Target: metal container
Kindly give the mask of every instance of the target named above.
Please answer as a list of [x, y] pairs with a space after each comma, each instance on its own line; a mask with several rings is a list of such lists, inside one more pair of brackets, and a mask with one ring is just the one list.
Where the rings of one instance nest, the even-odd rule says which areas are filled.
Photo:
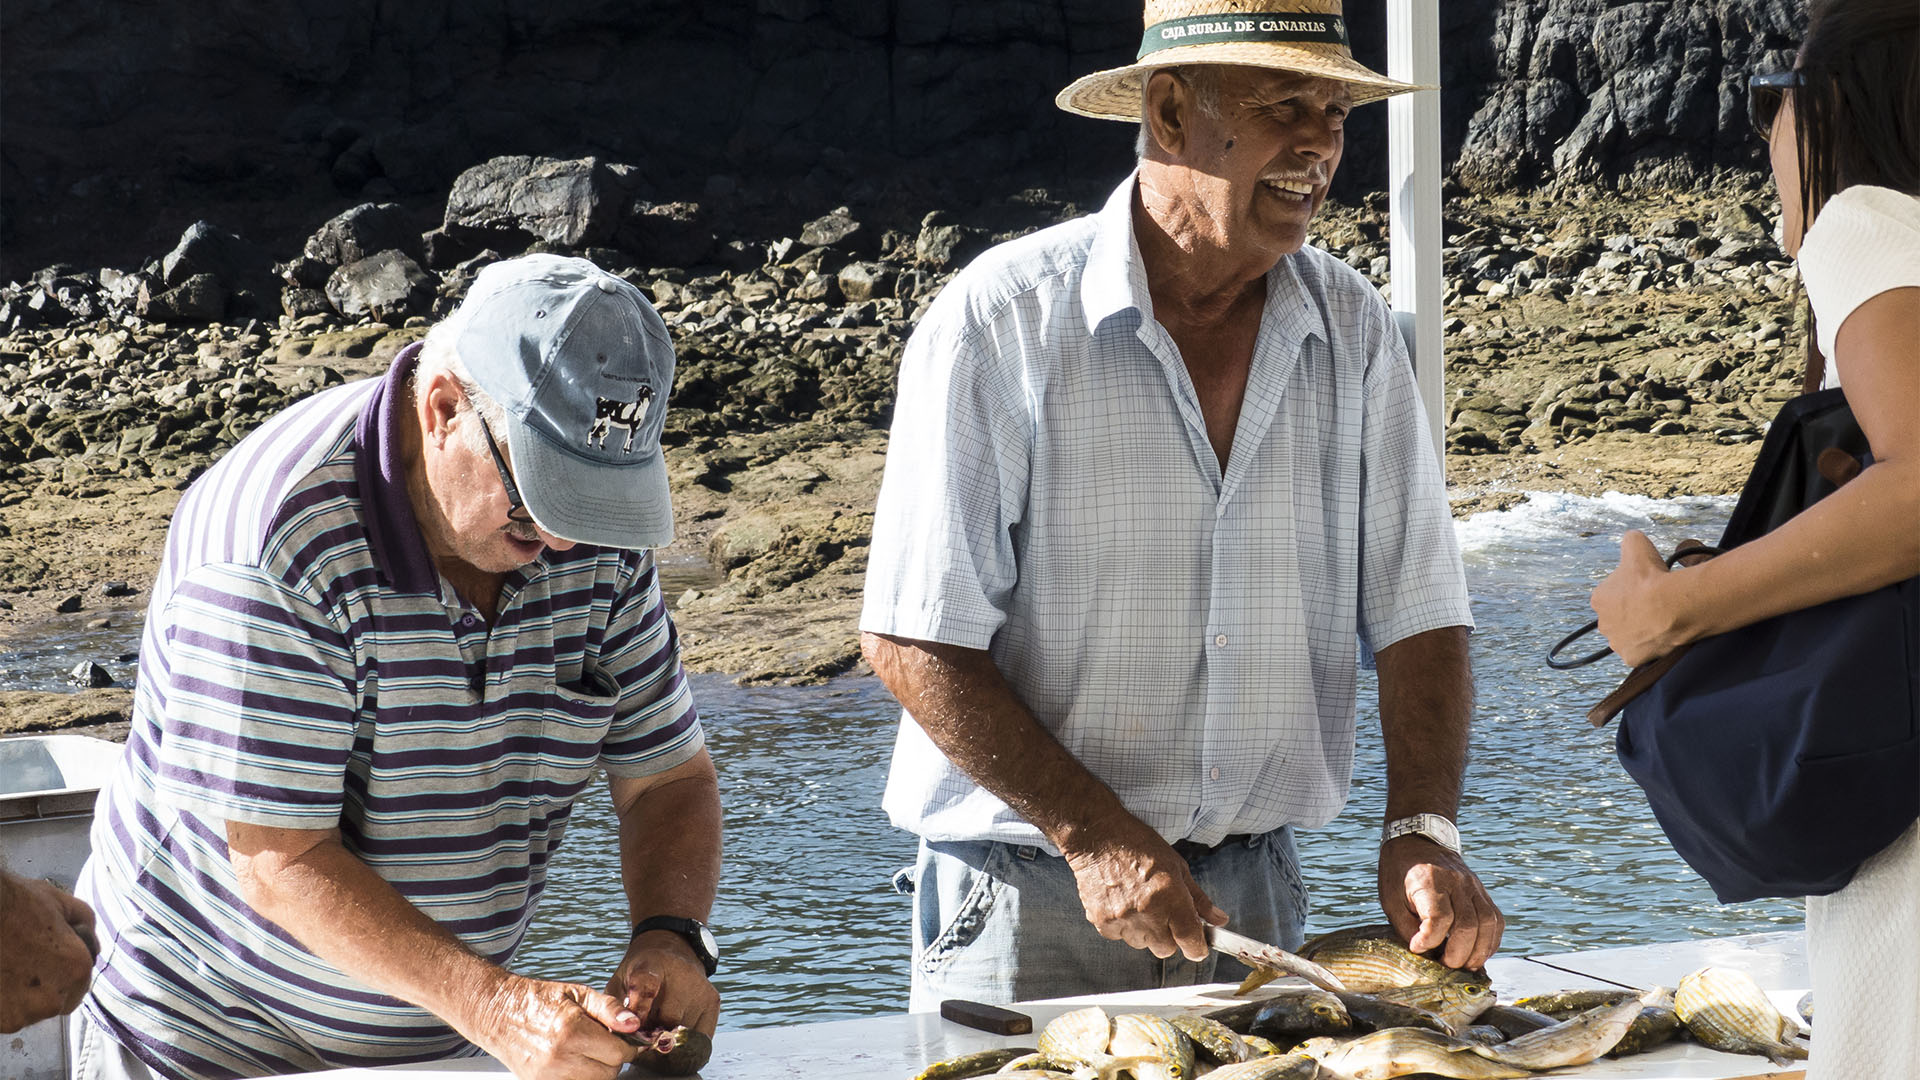
[[[90, 851], [89, 835], [96, 798], [122, 754], [123, 744], [81, 735], [34, 735], [0, 739], [0, 847], [9, 870], [23, 877], [46, 879], [71, 892]], [[7, 1080], [63, 1080], [71, 1074], [67, 1057], [66, 1017], [35, 1023], [12, 1036], [0, 1037], [0, 1078]]]

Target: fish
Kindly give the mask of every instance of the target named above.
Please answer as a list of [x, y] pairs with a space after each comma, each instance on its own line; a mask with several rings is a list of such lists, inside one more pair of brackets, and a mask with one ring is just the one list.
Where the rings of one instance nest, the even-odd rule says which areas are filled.
[[1240, 1035], [1259, 1033], [1278, 1040], [1284, 1036], [1269, 1036], [1266, 1031], [1303, 1032], [1295, 1038], [1304, 1038], [1314, 1034], [1332, 1034], [1351, 1030], [1351, 1020], [1344, 1006], [1334, 994], [1314, 987], [1289, 986], [1279, 988], [1262, 998], [1208, 1011], [1200, 1015], [1223, 1024]]
[[912, 1080], [959, 1080], [991, 1074], [1008, 1062], [1034, 1052], [1033, 1048], [1000, 1048], [978, 1051], [927, 1066], [914, 1076]]
[[1500, 1030], [1506, 1038], [1510, 1039], [1558, 1023], [1557, 1019], [1544, 1013], [1514, 1005], [1496, 1004], [1483, 1012], [1478, 1019], [1478, 1023], [1490, 1025]]
[[1682, 977], [1673, 1005], [1680, 1019], [1697, 1040], [1714, 1049], [1730, 1053], [1763, 1055], [1778, 1066], [1808, 1058], [1807, 1050], [1791, 1042], [1800, 1033], [1798, 1024], [1775, 1008], [1759, 985], [1747, 974], [1731, 969], [1706, 967]]
[[1111, 1038], [1112, 1021], [1104, 1009], [1096, 1005], [1064, 1013], [1045, 1025], [1038, 1039], [1038, 1050], [1057, 1060], [1078, 1062], [1106, 1052]]
[[1261, 1036], [1249, 1034], [1243, 1034], [1242, 1039], [1254, 1059], [1270, 1056], [1281, 1056], [1282, 1048], [1273, 1041]]
[[1402, 1027], [1419, 1028], [1451, 1035], [1451, 1026], [1430, 1010], [1362, 993], [1345, 993], [1337, 996], [1352, 1018], [1355, 1027], [1364, 1032], [1369, 1032]]
[[1073, 1064], [1057, 1060], [1037, 1050], [1019, 1056], [1000, 1066], [994, 1075], [1035, 1072], [1046, 1074], [1071, 1074], [1074, 1068]]
[[1499, 1028], [1486, 1024], [1472, 1024], [1457, 1033], [1458, 1037], [1466, 1041], [1479, 1043], [1483, 1045], [1493, 1045], [1504, 1041], [1508, 1038]]
[[1410, 1005], [1427, 1010], [1437, 1016], [1455, 1034], [1472, 1023], [1497, 1001], [1497, 996], [1491, 986], [1473, 982], [1419, 983], [1412, 986], [1386, 989], [1374, 992], [1372, 996], [1384, 1001]]
[[1610, 1057], [1622, 1057], [1645, 1052], [1672, 1040], [1682, 1027], [1676, 1010], [1669, 1004], [1643, 1005], [1639, 1015], [1635, 1017], [1622, 1039], [1606, 1054]]
[[1807, 1024], [1812, 1024], [1814, 1017], [1814, 1004], [1813, 993], [1810, 989], [1797, 1001], [1796, 1010], [1803, 1021]]
[[1205, 1075], [1207, 1080], [1313, 1080], [1322, 1075], [1319, 1064], [1311, 1057], [1299, 1053], [1264, 1057], [1240, 1063], [1225, 1065]]
[[1627, 989], [1582, 989], [1559, 991], [1522, 997], [1513, 1002], [1514, 1006], [1535, 1011], [1561, 1021], [1600, 1005], [1614, 1005], [1639, 996], [1639, 991]]
[[1543, 1028], [1493, 1046], [1473, 1046], [1473, 1052], [1489, 1060], [1527, 1070], [1538, 1071], [1588, 1063], [1610, 1050], [1621, 1040], [1644, 1006], [1668, 1003], [1672, 992], [1668, 987], [1654, 987], [1638, 997], [1613, 1005], [1601, 1005], [1547, 1028]]
[[1129, 1068], [1135, 1080], [1187, 1080], [1194, 1075], [1194, 1043], [1167, 1019], [1152, 1014], [1130, 1013], [1114, 1017], [1108, 1052], [1116, 1058], [1134, 1058], [1139, 1062]]
[[1241, 1036], [1226, 1025], [1204, 1015], [1182, 1014], [1169, 1018], [1169, 1022], [1195, 1044], [1199, 1052], [1207, 1056], [1214, 1064], [1231, 1064], [1247, 1060], [1252, 1056]]
[[1390, 926], [1378, 925], [1338, 930], [1320, 936], [1301, 946], [1300, 955], [1332, 972], [1351, 991], [1369, 993], [1384, 989], [1429, 983], [1470, 982], [1491, 985], [1484, 971], [1454, 969], [1437, 960], [1409, 951]]
[[1473, 1051], [1488, 1049], [1443, 1033], [1417, 1028], [1390, 1028], [1338, 1044], [1331, 1040], [1312, 1039], [1297, 1049], [1316, 1058], [1324, 1069], [1349, 1080], [1380, 1080], [1420, 1073], [1465, 1080], [1510, 1080], [1531, 1075], [1531, 1070], [1477, 1056]]
[[1283, 1046], [1313, 1036], [1347, 1033], [1354, 1030], [1354, 1021], [1340, 995], [1312, 988], [1290, 988], [1266, 999], [1245, 1032], [1265, 1037]]

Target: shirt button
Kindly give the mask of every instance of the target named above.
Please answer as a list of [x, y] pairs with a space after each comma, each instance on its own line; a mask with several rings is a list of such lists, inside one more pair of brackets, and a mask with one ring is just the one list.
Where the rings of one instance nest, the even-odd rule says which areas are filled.
[[1224, 648], [1228, 645], [1229, 640], [1227, 635], [1223, 633], [1215, 636], [1214, 643], [1217, 647]]
[[1220, 777], [1220, 770], [1217, 766], [1210, 769], [1210, 779], [1218, 781]]

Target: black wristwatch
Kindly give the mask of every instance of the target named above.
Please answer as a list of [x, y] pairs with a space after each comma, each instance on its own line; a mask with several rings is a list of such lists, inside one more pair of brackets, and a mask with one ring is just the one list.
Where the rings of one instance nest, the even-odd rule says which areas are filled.
[[707, 926], [695, 919], [677, 916], [657, 915], [641, 920], [633, 929], [632, 937], [637, 938], [640, 934], [656, 930], [660, 930], [678, 934], [686, 940], [702, 964], [708, 977], [713, 976], [717, 970], [718, 960], [716, 940]]

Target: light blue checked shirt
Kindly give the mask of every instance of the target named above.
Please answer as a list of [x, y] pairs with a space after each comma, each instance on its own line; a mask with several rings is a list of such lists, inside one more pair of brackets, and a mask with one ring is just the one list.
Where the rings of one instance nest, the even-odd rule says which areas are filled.
[[[1428, 629], [1471, 624], [1464, 575], [1439, 470], [1401, 336], [1380, 296], [1358, 273], [1313, 247], [1282, 259], [1267, 275], [1267, 302], [1227, 468], [1222, 476], [1191, 381], [1173, 340], [1155, 320], [1131, 217], [1132, 178], [1095, 214], [1002, 245], [981, 256], [942, 292], [907, 346], [874, 530], [861, 626], [867, 631], [988, 650], [1016, 694], [1061, 743], [1163, 837], [1212, 844], [1229, 835], [1325, 824], [1344, 805], [1351, 775], [1358, 638], [1374, 650]], [[933, 841], [991, 839], [1048, 847], [1037, 830], [950, 763], [910, 717], [902, 716], [884, 805], [894, 823]]]

